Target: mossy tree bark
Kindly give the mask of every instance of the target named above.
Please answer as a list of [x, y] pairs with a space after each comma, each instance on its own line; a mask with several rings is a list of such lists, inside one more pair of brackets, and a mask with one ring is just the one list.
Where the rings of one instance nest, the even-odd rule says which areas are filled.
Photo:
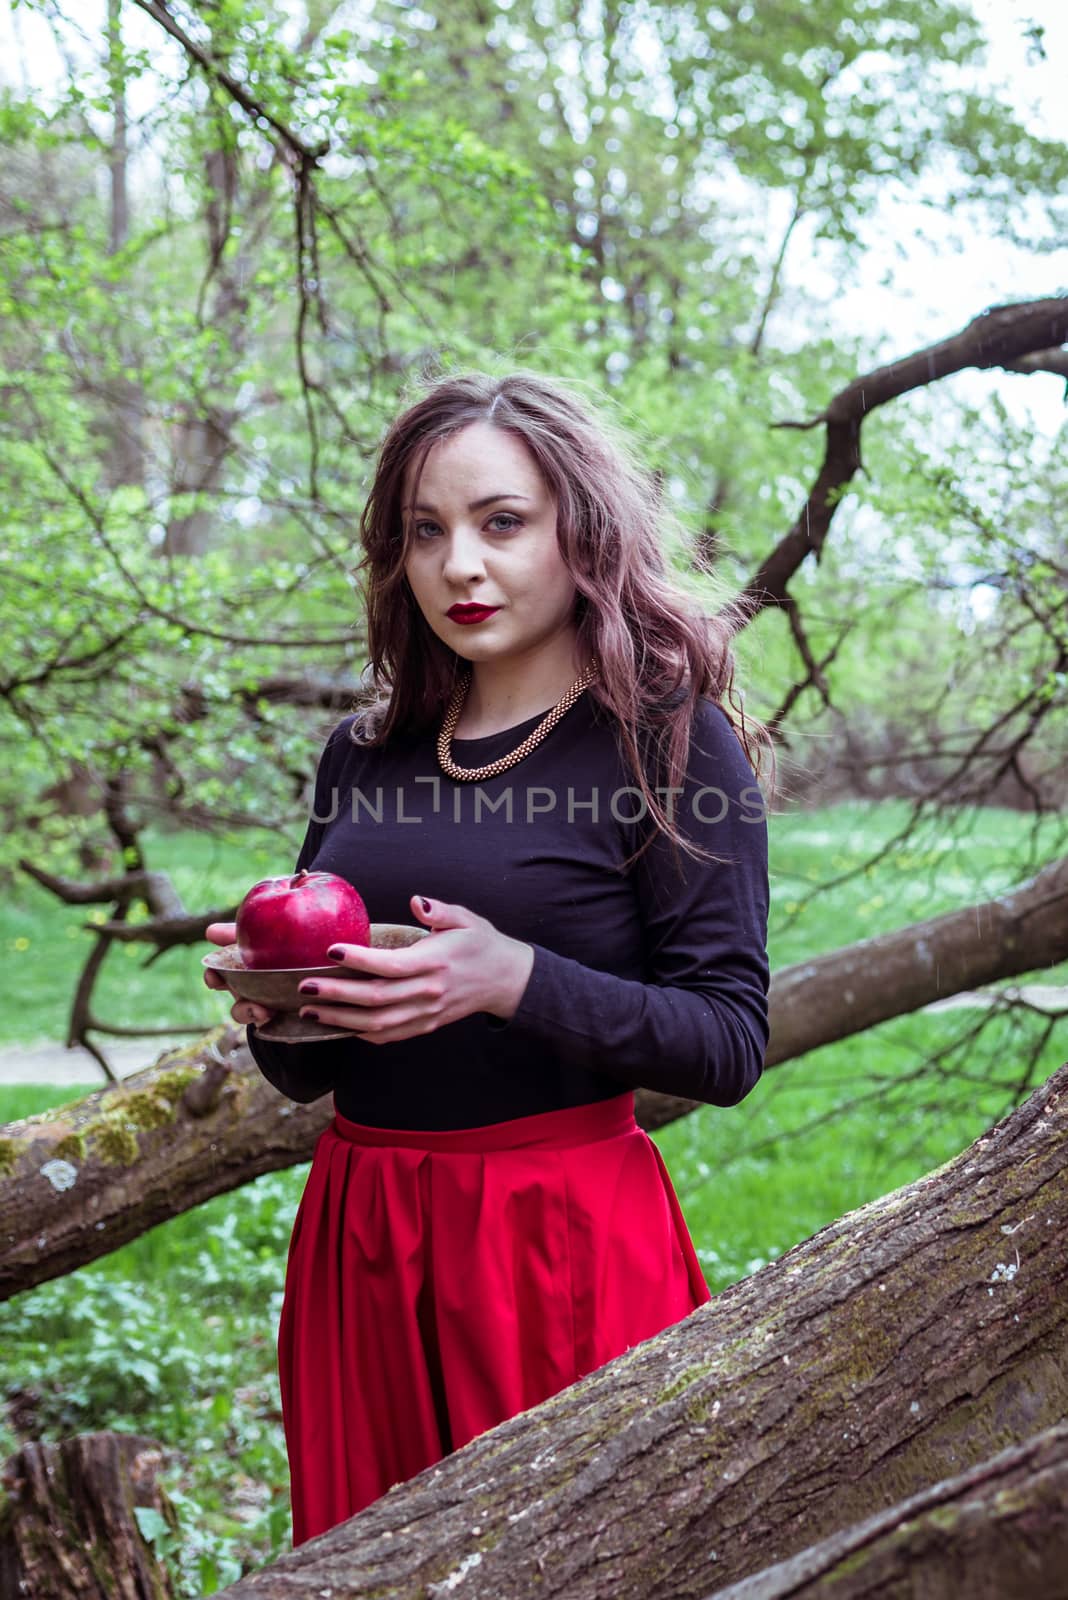
[[[117, 1248], [164, 1220], [272, 1170], [310, 1159], [316, 1140], [333, 1116], [331, 1096], [303, 1106], [283, 1098], [263, 1079], [245, 1047], [243, 1029], [224, 1028], [183, 1052], [172, 1052], [161, 1064], [73, 1105], [0, 1128], [0, 1300], [75, 1269]], [[1062, 858], [1007, 895], [779, 971], [772, 979], [769, 1065], [775, 1065], [948, 995], [1068, 959], [1068, 858]], [[651, 1131], [696, 1108], [694, 1102], [638, 1091], [635, 1114]]]
[[1068, 1065], [1022, 1107], [953, 1161], [912, 1185], [849, 1214], [685, 1319], [533, 1410], [505, 1422], [328, 1533], [225, 1591], [232, 1600], [294, 1600], [330, 1592], [335, 1600], [437, 1596], [642, 1600], [701, 1599], [1062, 1421], [1068, 1402]]
[[332, 1115], [330, 1097], [306, 1107], [281, 1097], [262, 1079], [244, 1044], [244, 1028], [226, 1027], [183, 1050], [168, 1053], [156, 1066], [73, 1104], [0, 1128], [0, 1298], [5, 1298], [89, 1263], [168, 1219], [268, 1172], [309, 1159], [316, 1139]]
[[136, 1510], [151, 1509], [170, 1531], [178, 1532], [173, 1509], [155, 1479], [163, 1454], [156, 1442], [137, 1436], [105, 1432], [68, 1438], [57, 1445], [27, 1444], [3, 1466], [5, 1498], [0, 1514], [0, 1600], [23, 1600], [26, 1596], [72, 1600], [170, 1600], [174, 1589], [139, 1528]]
[[967, 1472], [940, 1483], [782, 1563], [715, 1592], [714, 1600], [914, 1600], [918, 1594], [933, 1596], [965, 1595], [973, 1600], [1068, 1600], [1068, 1425], [1061, 1425], [1007, 1450]]

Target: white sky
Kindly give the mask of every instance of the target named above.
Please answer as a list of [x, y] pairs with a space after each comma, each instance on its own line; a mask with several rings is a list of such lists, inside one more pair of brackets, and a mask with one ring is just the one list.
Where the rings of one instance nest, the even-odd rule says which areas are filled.
[[[804, 270], [793, 269], [805, 290], [823, 301], [827, 321], [849, 334], [888, 330], [879, 341], [878, 357], [888, 359], [950, 335], [984, 307], [1007, 300], [1064, 292], [1068, 287], [1068, 245], [1039, 257], [985, 233], [979, 241], [953, 240], [961, 226], [928, 207], [895, 200], [883, 204], [864, 226], [866, 248], [848, 281], [841, 277], [833, 252], [815, 245], [804, 250]], [[1002, 84], [1019, 117], [1038, 134], [1068, 140], [1068, 0], [970, 0], [991, 41], [990, 64], [983, 78]], [[0, 79], [47, 94], [47, 85], [64, 80], [65, 66], [56, 56], [51, 29], [39, 15], [0, 0]], [[994, 372], [964, 374], [952, 381], [956, 393], [978, 402], [995, 389], [1017, 419], [1050, 438], [1064, 425], [1064, 381], [1050, 376], [1020, 377]], [[71, 55], [83, 61], [99, 49], [104, 0], [81, 0], [76, 10], [85, 44], [71, 40]], [[156, 56], [174, 48], [144, 14], [127, 5], [123, 31], [129, 44], [151, 46]], [[1032, 23], [1043, 27], [1046, 60], [1037, 59], [1024, 30]], [[152, 95], [151, 79], [143, 79], [131, 111], [147, 109], [140, 95]]]

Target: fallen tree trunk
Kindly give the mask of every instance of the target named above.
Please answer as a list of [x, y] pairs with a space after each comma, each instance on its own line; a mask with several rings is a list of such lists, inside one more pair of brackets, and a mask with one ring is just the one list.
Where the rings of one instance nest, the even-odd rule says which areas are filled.
[[[75, 1269], [117, 1248], [160, 1222], [263, 1174], [310, 1158], [316, 1140], [333, 1115], [330, 1095], [303, 1107], [283, 1098], [263, 1079], [243, 1044], [243, 1030], [229, 1028], [165, 1059], [164, 1063], [69, 1107], [0, 1128], [0, 1300]], [[964, 989], [1051, 966], [1068, 958], [1068, 857], [1056, 861], [1010, 894], [779, 971], [772, 980], [769, 1066], [783, 1062]], [[697, 1108], [695, 1102], [638, 1091], [635, 1112], [642, 1126], [652, 1131]]]
[[298, 1600], [329, 1592], [335, 1600], [461, 1595], [466, 1599], [664, 1600], [706, 1595], [807, 1547], [1064, 1419], [1068, 1395], [1068, 1065], [1014, 1113], [959, 1157], [923, 1179], [842, 1218], [686, 1318], [536, 1408], [499, 1425], [341, 1525], [224, 1591], [231, 1600]]
[[283, 1098], [264, 1081], [244, 1045], [244, 1029], [226, 1026], [185, 1049], [167, 1052], [154, 1067], [75, 1103], [0, 1128], [0, 1300], [71, 1271], [114, 1250], [154, 1226], [258, 1176], [309, 1159], [316, 1139], [333, 1114], [331, 1097], [305, 1107]]
[[1068, 1425], [1061, 1425], [1007, 1450], [963, 1474], [944, 1481], [782, 1563], [717, 1591], [708, 1600], [837, 1600], [915, 1600], [916, 1595], [964, 1595], [973, 1600], [1068, 1600]]
[[1002, 896], [858, 943], [783, 970], [775, 976], [775, 1000], [766, 1066], [776, 1065], [936, 1001], [1013, 976], [1048, 969], [1068, 959], [1068, 856], [1047, 864], [1037, 875]]
[[58, 1444], [27, 1444], [4, 1464], [3, 1479], [6, 1496], [0, 1514], [0, 1600], [23, 1600], [26, 1596], [72, 1600], [171, 1600], [173, 1587], [138, 1525], [137, 1510], [152, 1512], [161, 1527], [177, 1532], [175, 1512], [155, 1479], [164, 1452], [154, 1441], [138, 1436], [104, 1432], [67, 1438]]

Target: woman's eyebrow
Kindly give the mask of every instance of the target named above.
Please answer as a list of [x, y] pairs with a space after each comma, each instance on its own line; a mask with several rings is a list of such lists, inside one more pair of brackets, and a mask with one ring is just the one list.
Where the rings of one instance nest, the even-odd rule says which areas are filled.
[[[492, 494], [469, 503], [468, 510], [472, 512], [483, 509], [490, 505], [502, 500], [522, 501], [527, 502], [531, 498], [519, 493], [510, 491], [506, 491]], [[436, 514], [436, 508], [423, 502], [412, 505], [411, 510]]]

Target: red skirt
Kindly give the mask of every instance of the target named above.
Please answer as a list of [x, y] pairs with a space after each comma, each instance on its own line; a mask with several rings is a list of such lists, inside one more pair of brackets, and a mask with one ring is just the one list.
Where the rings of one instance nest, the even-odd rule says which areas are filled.
[[292, 1235], [279, 1333], [281, 1399], [291, 1477], [294, 1545], [323, 1532], [491, 1427], [537, 1404], [693, 1311], [711, 1297], [659, 1149], [634, 1120], [632, 1091], [604, 1101], [466, 1130], [420, 1131], [368, 1128], [339, 1116], [319, 1139]]

